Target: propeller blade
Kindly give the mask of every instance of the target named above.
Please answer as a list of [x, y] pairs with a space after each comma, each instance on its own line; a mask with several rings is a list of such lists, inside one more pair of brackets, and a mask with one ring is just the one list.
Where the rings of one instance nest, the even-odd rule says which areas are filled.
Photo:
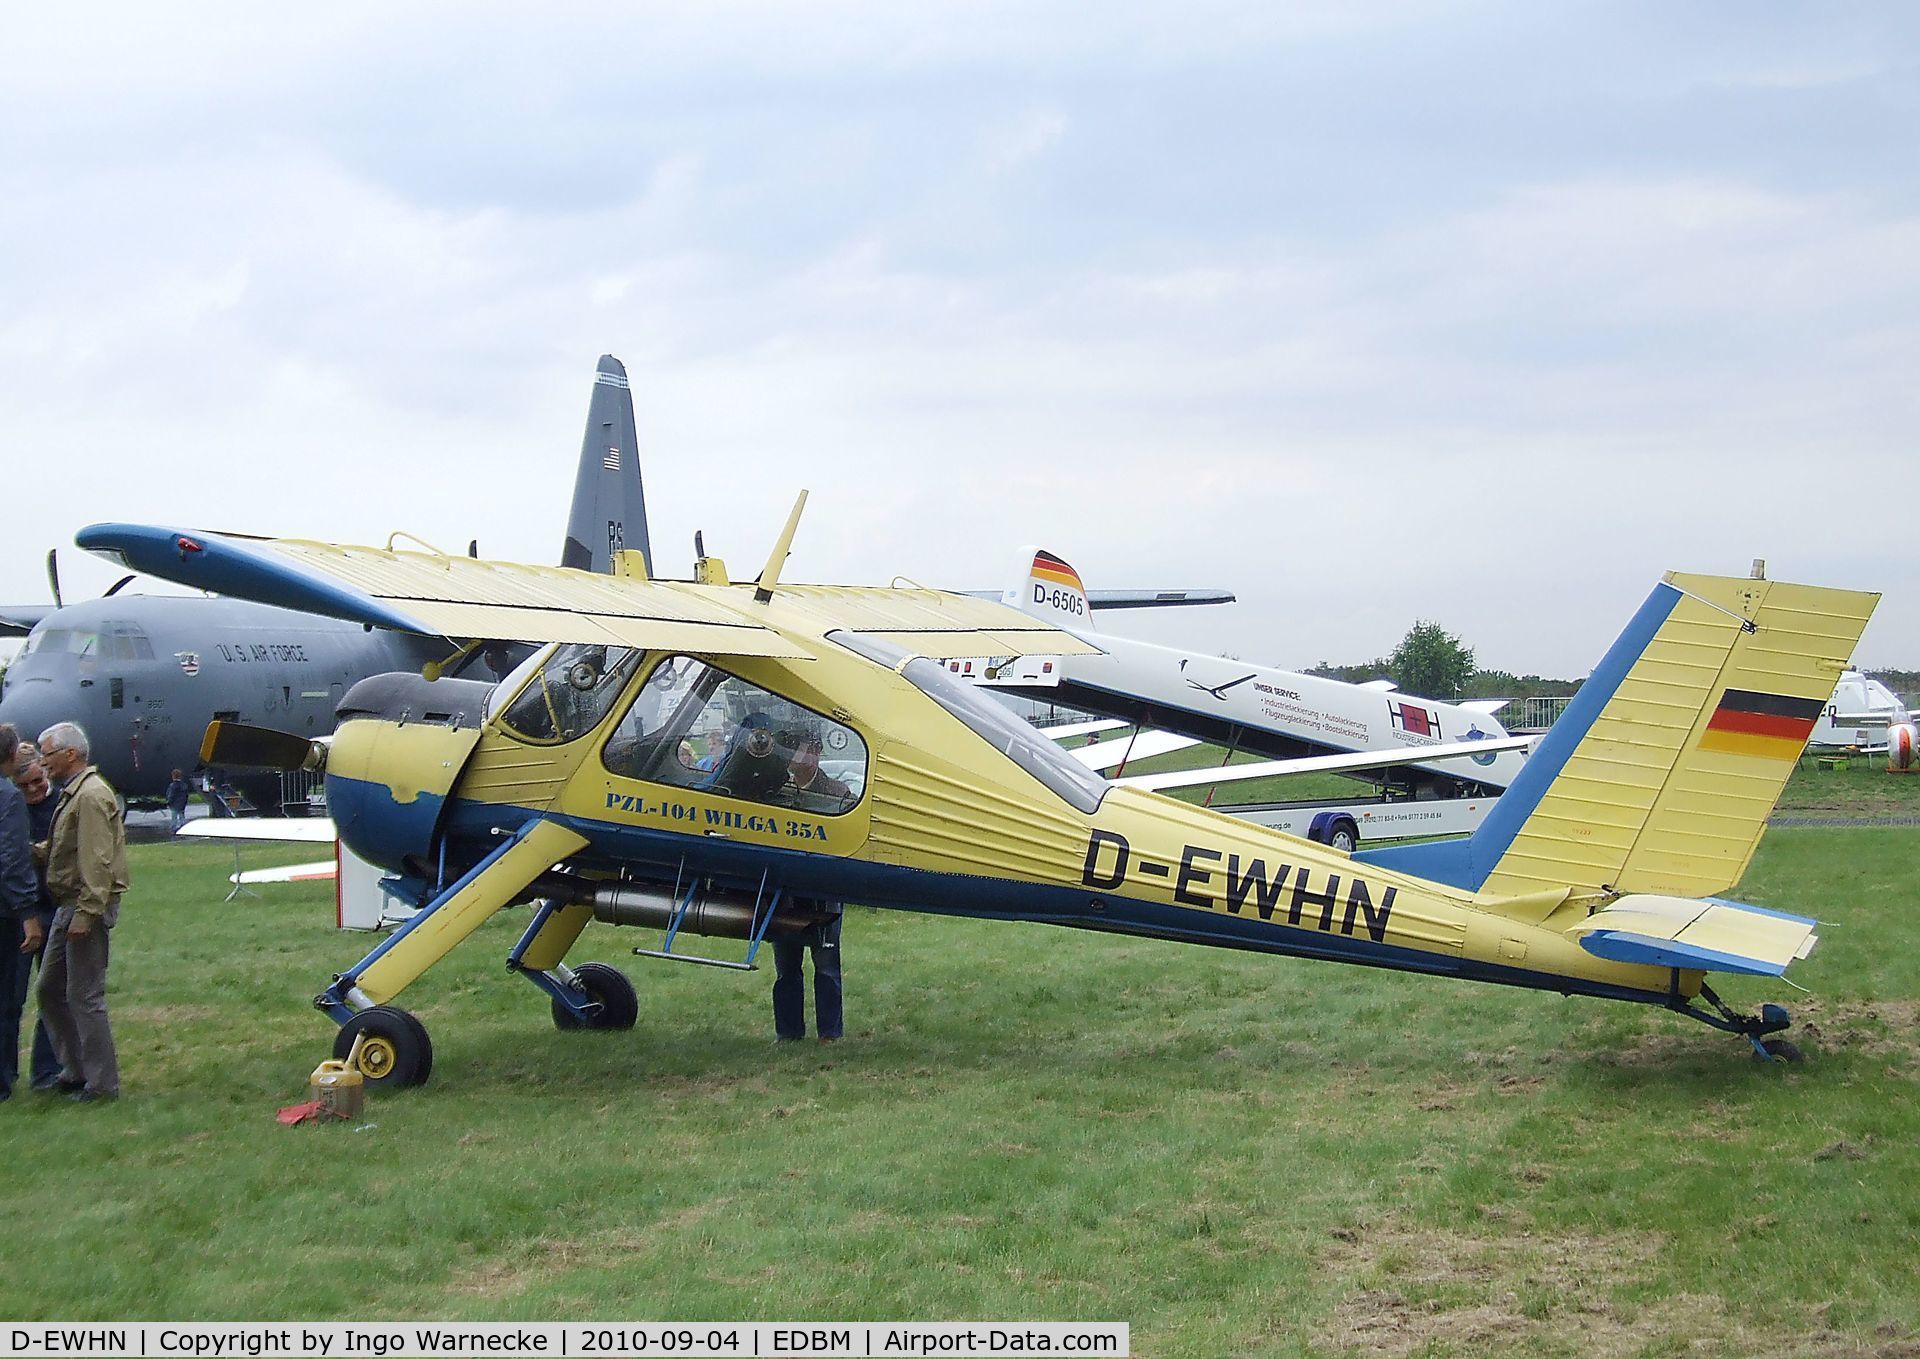
[[477, 539], [471, 539], [468, 546], [467, 555], [471, 558], [477, 559], [479, 556]]
[[47, 574], [51, 591], [56, 608], [64, 607], [57, 562], [57, 549], [49, 549], [46, 560]]
[[111, 597], [124, 587], [137, 579], [136, 575], [129, 574], [119, 579], [103, 594], [102, 598]]
[[212, 767], [281, 770], [320, 769], [325, 763], [326, 746], [303, 736], [226, 720], [215, 720], [208, 726], [200, 751], [201, 762]]

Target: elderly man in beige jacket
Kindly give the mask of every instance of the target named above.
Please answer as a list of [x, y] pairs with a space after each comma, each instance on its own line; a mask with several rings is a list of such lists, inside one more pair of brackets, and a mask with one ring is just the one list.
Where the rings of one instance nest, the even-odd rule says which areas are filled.
[[118, 1070], [106, 1002], [109, 935], [118, 918], [122, 895], [129, 887], [124, 823], [114, 790], [90, 763], [86, 733], [74, 723], [59, 723], [40, 735], [41, 758], [52, 777], [65, 783], [46, 848], [47, 884], [57, 908], [42, 965], [37, 997], [64, 1068], [59, 1082], [78, 1103], [118, 1097]]

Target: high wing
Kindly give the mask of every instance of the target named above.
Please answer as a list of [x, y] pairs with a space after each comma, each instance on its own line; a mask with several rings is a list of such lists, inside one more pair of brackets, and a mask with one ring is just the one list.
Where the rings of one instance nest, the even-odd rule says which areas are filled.
[[91, 525], [75, 537], [82, 548], [121, 559], [138, 570], [209, 590], [413, 634], [683, 649], [718, 654], [791, 657], [803, 654], [771, 630], [673, 583], [613, 578], [577, 570], [388, 549], [120, 524]]
[[16, 606], [0, 606], [0, 637], [24, 637], [54, 609], [54, 605], [20, 605]]
[[1366, 751], [1349, 754], [1266, 761], [1127, 777], [1115, 782], [1151, 791], [1312, 772], [1336, 772], [1429, 763], [1528, 748], [1539, 738], [1532, 735], [1406, 748], [1398, 752]]
[[1097, 650], [1048, 624], [996, 603], [921, 588], [782, 586], [764, 603], [752, 587], [691, 584], [421, 552], [124, 524], [100, 524], [76, 534], [78, 545], [156, 576], [212, 591], [420, 635], [599, 644], [722, 655], [803, 658], [808, 654], [782, 631], [822, 634], [838, 629], [878, 635], [929, 657], [1091, 653]]

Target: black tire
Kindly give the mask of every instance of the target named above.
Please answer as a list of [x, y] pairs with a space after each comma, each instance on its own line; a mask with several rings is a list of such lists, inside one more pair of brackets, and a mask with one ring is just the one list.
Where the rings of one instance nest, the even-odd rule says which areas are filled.
[[634, 987], [622, 972], [606, 964], [587, 962], [574, 971], [576, 983], [590, 1001], [598, 1003], [601, 1008], [592, 1018], [583, 1020], [557, 998], [551, 1000], [553, 1020], [557, 1028], [564, 1030], [589, 1029], [615, 1031], [631, 1030], [637, 1021], [638, 1001]]
[[1327, 842], [1330, 848], [1351, 854], [1357, 850], [1359, 843], [1357, 827], [1349, 820], [1342, 819], [1335, 822], [1329, 830]]
[[368, 1087], [401, 1088], [423, 1085], [430, 1078], [433, 1062], [432, 1045], [424, 1025], [412, 1014], [398, 1007], [376, 1006], [355, 1014], [337, 1033], [332, 1054], [344, 1061], [352, 1050], [355, 1039], [365, 1034], [358, 1065]]
[[[1804, 1061], [1804, 1054], [1793, 1042], [1780, 1038], [1769, 1038], [1762, 1041], [1761, 1045], [1766, 1051], [1768, 1060], [1793, 1064], [1798, 1064]], [[1755, 1053], [1756, 1059], [1759, 1060], [1759, 1054]]]

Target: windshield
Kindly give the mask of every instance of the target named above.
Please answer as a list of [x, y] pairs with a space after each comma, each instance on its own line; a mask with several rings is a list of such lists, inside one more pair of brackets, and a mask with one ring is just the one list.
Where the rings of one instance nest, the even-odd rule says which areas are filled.
[[1095, 812], [1110, 785], [1103, 777], [1069, 757], [1050, 739], [1002, 705], [931, 659], [910, 654], [892, 643], [836, 630], [828, 638], [864, 657], [897, 671], [970, 729], [1069, 804], [1086, 815]]
[[491, 719], [501, 704], [516, 694], [531, 674], [540, 669], [553, 648], [553, 643], [537, 648], [501, 679], [488, 694], [483, 715], [485, 719]]
[[595, 728], [611, 709], [640, 659], [640, 651], [597, 644], [562, 644], [547, 654], [532, 680], [501, 714], [501, 725], [525, 740], [543, 743], [571, 742]]
[[98, 654], [100, 635], [92, 630], [65, 628], [42, 628], [34, 631], [21, 649], [20, 656], [37, 653], [49, 655], [58, 654], [70, 654], [89, 656]]

